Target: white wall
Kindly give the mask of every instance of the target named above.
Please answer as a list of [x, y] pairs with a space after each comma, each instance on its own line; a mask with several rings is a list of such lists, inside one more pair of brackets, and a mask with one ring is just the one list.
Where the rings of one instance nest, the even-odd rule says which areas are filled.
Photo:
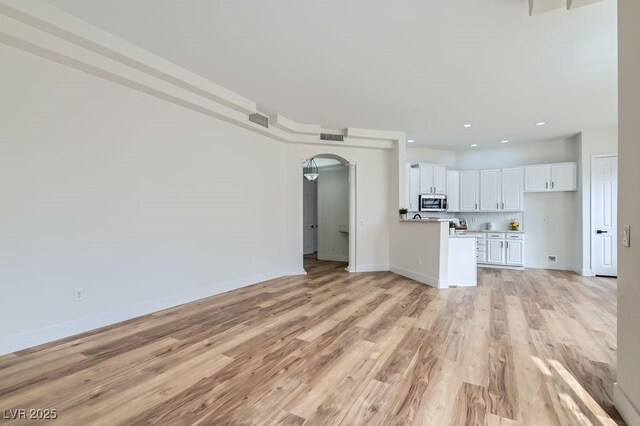
[[[0, 303], [0, 352], [34, 344], [179, 303], [292, 272], [285, 241], [286, 227], [286, 145], [187, 109], [31, 55], [0, 44], [0, 114], [2, 118], [0, 141], [0, 215], [3, 224], [0, 234], [0, 282], [3, 288]], [[84, 301], [74, 302], [75, 288], [84, 289]], [[262, 171], [257, 179], [250, 170]]]
[[575, 138], [567, 138], [553, 140], [536, 142], [523, 144], [503, 145], [497, 145], [496, 148], [467, 150], [458, 152], [456, 158], [457, 168], [461, 170], [473, 170], [515, 167], [525, 165], [577, 161], [578, 157], [577, 147]]
[[318, 230], [318, 260], [348, 261], [349, 250], [349, 234], [338, 231], [339, 224], [349, 224], [349, 193], [348, 168], [342, 164], [337, 166], [324, 167], [319, 169], [320, 175], [317, 180], [317, 198]]
[[406, 150], [406, 161], [413, 163], [423, 163], [442, 164], [446, 165], [450, 168], [455, 169], [456, 165], [456, 152], [454, 151], [415, 147], [409, 146]]
[[[578, 219], [575, 214], [575, 210], [578, 203], [578, 192], [538, 193], [524, 193], [524, 226], [526, 243], [525, 248], [525, 267], [570, 270], [576, 269], [576, 247], [579, 243], [578, 237], [575, 231], [575, 223]], [[547, 255], [557, 255], [557, 263], [547, 261]]]
[[636, 219], [640, 216], [640, 151], [638, 121], [640, 114], [640, 52], [638, 40], [640, 40], [640, 3], [636, 0], [619, 0], [618, 5], [619, 35], [619, 209], [618, 223], [621, 228], [623, 224], [633, 225], [631, 247], [622, 247], [622, 238], [618, 238], [619, 244], [618, 315], [618, 364], [617, 372], [618, 384], [615, 395], [616, 406], [630, 424], [640, 424], [640, 345], [640, 287], [639, 283], [640, 271], [640, 228]]
[[388, 150], [331, 146], [321, 147], [304, 144], [289, 144], [285, 147], [287, 152], [286, 177], [286, 191], [287, 230], [285, 236], [287, 243], [287, 252], [293, 254], [288, 259], [295, 259], [295, 263], [288, 263], [289, 268], [302, 269], [302, 259], [297, 255], [301, 239], [302, 225], [298, 222], [301, 206], [301, 184], [299, 178], [304, 160], [322, 154], [333, 154], [357, 165], [356, 191], [357, 207], [356, 216], [357, 226], [355, 231], [357, 251], [356, 266], [358, 271], [375, 270], [388, 270], [389, 262], [389, 202], [390, 194], [399, 192], [389, 183], [390, 154]]
[[579, 237], [578, 252], [576, 255], [578, 271], [586, 275], [592, 275], [591, 265], [591, 164], [593, 155], [601, 154], [610, 154], [618, 152], [618, 132], [614, 130], [609, 132], [582, 132], [577, 139], [579, 154], [579, 198], [577, 206], [577, 234]]
[[398, 227], [392, 244], [391, 271], [435, 287], [448, 288], [448, 266], [449, 222], [398, 222]]

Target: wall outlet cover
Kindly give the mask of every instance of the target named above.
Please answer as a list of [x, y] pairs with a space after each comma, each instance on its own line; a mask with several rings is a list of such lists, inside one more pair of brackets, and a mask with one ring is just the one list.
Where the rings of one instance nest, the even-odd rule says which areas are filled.
[[557, 256], [555, 255], [548, 255], [547, 258], [547, 262], [556, 263], [557, 263]]

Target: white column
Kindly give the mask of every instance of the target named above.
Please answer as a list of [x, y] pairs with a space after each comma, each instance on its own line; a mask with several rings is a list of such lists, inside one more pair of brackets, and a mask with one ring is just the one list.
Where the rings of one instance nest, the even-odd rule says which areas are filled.
[[349, 272], [356, 272], [356, 232], [357, 226], [356, 217], [356, 163], [348, 163], [349, 173], [349, 263], [346, 270]]

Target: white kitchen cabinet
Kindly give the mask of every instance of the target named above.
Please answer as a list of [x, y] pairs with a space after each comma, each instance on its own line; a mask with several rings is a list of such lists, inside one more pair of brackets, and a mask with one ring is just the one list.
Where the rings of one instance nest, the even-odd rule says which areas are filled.
[[511, 266], [522, 266], [524, 263], [524, 241], [518, 240], [507, 239], [505, 242], [506, 246], [506, 257], [505, 264]]
[[551, 170], [550, 165], [538, 165], [534, 166], [525, 166], [525, 192], [543, 192], [549, 190], [551, 177]]
[[446, 189], [447, 201], [447, 211], [454, 212], [460, 211], [460, 172], [453, 170], [448, 170], [446, 173]]
[[423, 163], [419, 165], [420, 173], [420, 192], [423, 194], [446, 194], [446, 166]]
[[480, 171], [480, 211], [495, 211], [500, 210], [501, 204], [501, 171], [496, 169], [494, 170], [484, 170]]
[[510, 168], [502, 170], [502, 193], [501, 210], [506, 211], [523, 211], [524, 207], [523, 197], [524, 187], [524, 168]]
[[425, 194], [434, 194], [433, 188], [434, 190], [433, 183], [433, 165], [429, 164], [419, 164], [420, 180], [420, 193]]
[[577, 189], [577, 163], [557, 163], [555, 164], [548, 164], [529, 166], [525, 166], [525, 192], [573, 191]]
[[488, 239], [487, 242], [487, 264], [496, 264], [498, 265], [505, 264], [505, 252], [504, 248], [505, 242], [504, 240], [497, 240]]
[[407, 207], [411, 212], [419, 211], [420, 180], [420, 173], [418, 165], [407, 164], [406, 184], [407, 190], [406, 199]]
[[442, 165], [433, 165], [433, 178], [434, 194], [446, 194], [446, 166]]
[[468, 212], [470, 211], [478, 211], [479, 185], [479, 173], [476, 171], [468, 171], [464, 172], [460, 172], [460, 211]]
[[572, 191], [577, 190], [577, 163], [559, 163], [551, 165], [551, 180], [550, 191]]

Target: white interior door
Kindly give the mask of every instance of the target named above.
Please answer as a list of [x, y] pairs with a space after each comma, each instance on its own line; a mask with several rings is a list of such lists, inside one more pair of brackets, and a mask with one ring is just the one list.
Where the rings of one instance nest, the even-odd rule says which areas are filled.
[[592, 231], [593, 244], [592, 257], [592, 271], [597, 275], [617, 276], [617, 156], [597, 157], [593, 159], [592, 168], [592, 206], [593, 210]]
[[317, 249], [317, 183], [303, 178], [303, 247], [305, 255], [314, 253]]

